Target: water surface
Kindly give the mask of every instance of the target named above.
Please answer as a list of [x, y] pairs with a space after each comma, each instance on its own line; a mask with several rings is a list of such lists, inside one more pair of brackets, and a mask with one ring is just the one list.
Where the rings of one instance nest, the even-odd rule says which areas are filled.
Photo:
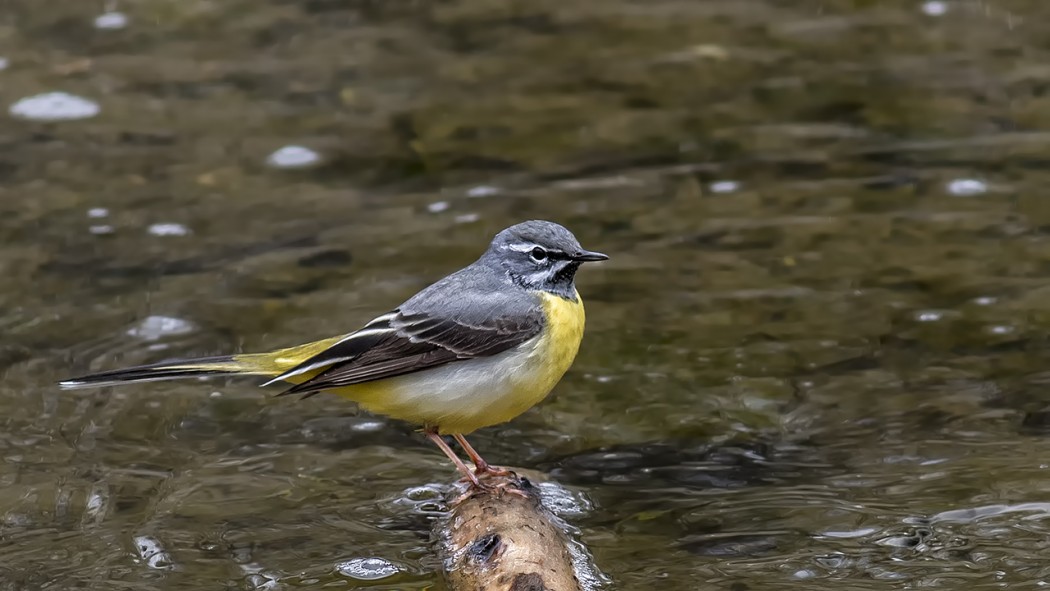
[[[577, 496], [570, 518], [615, 589], [728, 589], [1041, 588], [1050, 582], [1050, 407], [1045, 336], [1050, 325], [1047, 101], [1050, 9], [1041, 2], [802, 1], [407, 2], [149, 0], [115, 5], [10, 0], [0, 17], [0, 271], [0, 365], [0, 589], [442, 589], [427, 533], [453, 471], [409, 426], [360, 413], [337, 398], [273, 399], [247, 381], [170, 383], [101, 391], [59, 392], [53, 382], [84, 371], [170, 358], [280, 347], [348, 331], [477, 256], [492, 233], [535, 216], [560, 221], [611, 261], [582, 270], [577, 282], [588, 306], [588, 332], [580, 357], [551, 400], [509, 424], [481, 431], [473, 442], [495, 462], [545, 471]], [[26, 111], [25, 99], [41, 95], [66, 111]]]

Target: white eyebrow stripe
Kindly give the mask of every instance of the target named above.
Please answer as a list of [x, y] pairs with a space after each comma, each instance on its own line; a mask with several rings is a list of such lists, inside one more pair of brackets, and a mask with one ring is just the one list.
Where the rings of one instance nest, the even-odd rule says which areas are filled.
[[562, 256], [566, 255], [565, 251], [555, 248], [549, 248], [533, 243], [514, 243], [506, 245], [506, 248], [518, 252], [526, 253], [531, 251], [535, 248], [540, 248], [549, 254], [556, 254]]

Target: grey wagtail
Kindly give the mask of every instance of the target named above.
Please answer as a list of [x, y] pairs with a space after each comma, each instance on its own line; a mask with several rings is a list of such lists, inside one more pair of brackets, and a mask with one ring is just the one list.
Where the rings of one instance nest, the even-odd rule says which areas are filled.
[[[266, 353], [233, 355], [158, 363], [98, 373], [60, 382], [65, 389], [204, 376], [253, 375], [273, 377], [265, 385], [283, 381], [294, 385], [279, 395], [300, 393], [306, 396], [329, 390], [356, 402], [367, 410], [423, 426], [424, 432], [454, 463], [472, 485], [480, 487], [479, 475], [506, 473], [489, 465], [469, 444], [463, 436], [484, 427], [509, 421], [544, 399], [571, 365], [581, 343], [585, 320], [584, 308], [573, 279], [582, 262], [607, 260], [607, 255], [583, 249], [572, 233], [562, 226], [548, 221], [526, 221], [499, 232], [479, 260], [424, 289], [392, 311], [378, 316], [353, 333]], [[440, 436], [452, 435], [476, 466], [473, 473]]]

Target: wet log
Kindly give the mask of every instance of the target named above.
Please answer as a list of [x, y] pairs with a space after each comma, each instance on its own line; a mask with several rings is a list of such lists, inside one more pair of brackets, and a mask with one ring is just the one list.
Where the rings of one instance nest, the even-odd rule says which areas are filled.
[[442, 567], [451, 591], [586, 591], [574, 566], [573, 542], [564, 523], [543, 505], [538, 488], [526, 478], [513, 475], [486, 478], [485, 483], [494, 486], [492, 491], [460, 491], [460, 496], [451, 502], [448, 517], [435, 525], [435, 533], [442, 546]]

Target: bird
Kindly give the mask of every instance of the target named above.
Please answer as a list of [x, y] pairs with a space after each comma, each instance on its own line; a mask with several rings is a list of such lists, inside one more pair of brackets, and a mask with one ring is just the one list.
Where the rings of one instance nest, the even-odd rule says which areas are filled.
[[[508, 470], [490, 465], [464, 437], [479, 429], [510, 421], [546, 398], [573, 363], [582, 341], [585, 321], [584, 305], [575, 285], [575, 275], [583, 263], [608, 260], [608, 255], [584, 249], [571, 231], [554, 222], [531, 219], [498, 232], [482, 255], [474, 262], [424, 288], [402, 304], [347, 334], [273, 351], [169, 361], [95, 373], [59, 382], [63, 389], [99, 387], [184, 378], [249, 375], [271, 378], [263, 386], [284, 382], [292, 385], [277, 395], [311, 395], [329, 391], [353, 401], [367, 411], [415, 424], [453, 463], [470, 486], [485, 489], [480, 477], [510, 474]], [[468, 468], [442, 436], [453, 438], [474, 464], [474, 470]]]

